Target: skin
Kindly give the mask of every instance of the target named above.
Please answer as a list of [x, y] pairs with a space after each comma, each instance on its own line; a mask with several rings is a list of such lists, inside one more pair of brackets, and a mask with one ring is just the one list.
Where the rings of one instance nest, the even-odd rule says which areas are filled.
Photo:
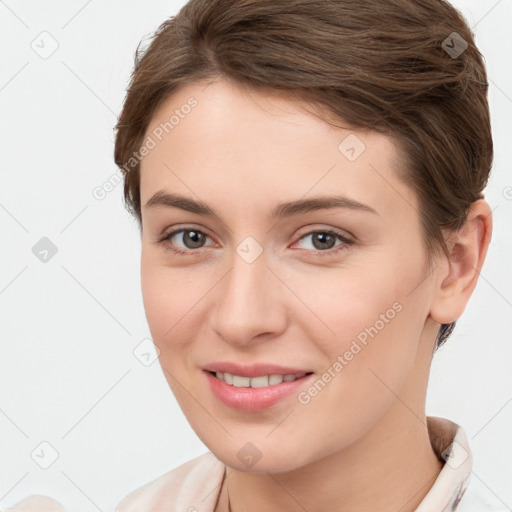
[[[434, 343], [439, 326], [459, 318], [474, 288], [490, 241], [492, 212], [484, 199], [475, 203], [464, 226], [449, 240], [450, 258], [438, 256], [430, 268], [422, 237], [417, 196], [399, 177], [399, 150], [389, 137], [374, 132], [333, 126], [318, 116], [311, 107], [288, 93], [246, 91], [223, 78], [208, 85], [188, 84], [181, 87], [160, 106], [151, 120], [147, 135], [193, 95], [199, 103], [141, 162], [141, 205], [161, 189], [202, 201], [219, 213], [220, 220], [166, 206], [142, 208], [141, 278], [145, 312], [164, 374], [182, 410], [199, 438], [228, 467], [216, 511], [227, 511], [227, 485], [231, 511], [394, 511], [413, 511], [430, 489], [442, 466], [431, 447], [425, 418], [425, 398]], [[209, 390], [201, 366], [212, 361], [267, 362], [309, 369], [320, 377], [350, 346], [357, 335], [373, 324], [397, 302], [402, 308], [306, 406], [294, 394], [262, 412], [240, 412], [221, 404]], [[276, 203], [333, 193], [341, 194], [372, 207], [377, 213], [345, 208], [313, 211], [277, 221], [269, 216]], [[367, 148], [355, 161], [349, 161], [337, 148], [350, 133], [356, 134]], [[264, 252], [250, 264], [236, 253], [237, 246], [248, 236], [254, 237]], [[337, 238], [329, 244], [314, 244], [312, 231], [334, 229], [356, 241], [346, 245]], [[201, 249], [187, 238], [188, 231], [178, 233], [165, 246], [157, 240], [177, 228], [200, 231], [206, 235]], [[236, 454], [249, 441], [261, 452], [261, 459], [249, 469]], [[185, 256], [171, 252], [169, 246], [188, 251]]]

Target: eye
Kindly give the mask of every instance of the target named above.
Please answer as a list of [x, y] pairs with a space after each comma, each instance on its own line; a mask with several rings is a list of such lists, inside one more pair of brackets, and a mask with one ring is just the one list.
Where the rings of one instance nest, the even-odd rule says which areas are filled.
[[[313, 252], [325, 253], [331, 255], [341, 250], [354, 243], [354, 241], [338, 231], [330, 229], [318, 230], [309, 232], [301, 237], [299, 240], [303, 240], [311, 236], [311, 241], [314, 249], [318, 249]], [[334, 246], [334, 250], [331, 250], [337, 238], [341, 242], [338, 246]]]
[[[174, 230], [157, 241], [158, 244], [162, 244], [165, 248], [175, 253], [183, 255], [189, 255], [200, 252], [206, 239], [210, 237], [200, 230], [191, 227]], [[354, 241], [338, 231], [330, 229], [311, 231], [300, 237], [299, 241], [306, 239], [308, 237], [312, 237], [313, 252], [322, 253], [330, 255], [346, 248], [346, 247], [355, 243]], [[177, 247], [172, 240], [181, 233], [181, 237], [177, 237], [185, 245], [185, 249]], [[338, 239], [341, 243], [332, 250], [332, 243]]]
[[[164, 247], [178, 254], [186, 255], [195, 252], [201, 252], [196, 249], [200, 249], [206, 238], [210, 238], [203, 232], [194, 228], [186, 228], [173, 231], [156, 242], [165, 246]], [[177, 249], [172, 241], [172, 239], [180, 233], [184, 234], [176, 238], [180, 239], [185, 244], [185, 248], [190, 250], [185, 250], [178, 248]], [[187, 247], [189, 245], [192, 247]]]

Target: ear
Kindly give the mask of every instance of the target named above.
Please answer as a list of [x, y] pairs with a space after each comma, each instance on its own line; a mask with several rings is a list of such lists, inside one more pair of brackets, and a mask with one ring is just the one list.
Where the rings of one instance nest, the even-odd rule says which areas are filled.
[[451, 323], [461, 316], [475, 287], [486, 256], [492, 233], [492, 212], [487, 202], [479, 198], [472, 206], [468, 214], [465, 224], [456, 232], [451, 235], [447, 244], [449, 252], [449, 258], [443, 257], [438, 264], [439, 271], [431, 307], [430, 315], [433, 320], [441, 324]]

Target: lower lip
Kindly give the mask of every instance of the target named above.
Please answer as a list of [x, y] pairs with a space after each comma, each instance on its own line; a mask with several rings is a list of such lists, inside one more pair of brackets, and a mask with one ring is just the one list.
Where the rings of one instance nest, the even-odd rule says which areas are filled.
[[315, 374], [310, 374], [296, 380], [258, 388], [246, 387], [237, 387], [230, 385], [219, 379], [209, 372], [204, 370], [210, 388], [213, 393], [221, 402], [230, 407], [248, 412], [256, 412], [268, 408], [284, 398], [298, 392]]

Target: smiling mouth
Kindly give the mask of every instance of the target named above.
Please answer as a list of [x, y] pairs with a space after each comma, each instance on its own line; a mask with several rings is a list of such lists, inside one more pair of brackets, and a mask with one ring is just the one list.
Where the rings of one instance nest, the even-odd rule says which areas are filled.
[[225, 372], [219, 372], [207, 371], [213, 376], [227, 384], [235, 387], [244, 388], [258, 388], [278, 385], [284, 382], [290, 382], [301, 379], [313, 373], [314, 372], [308, 372], [304, 373], [283, 375], [277, 374], [264, 375], [253, 377], [247, 377], [235, 375]]

